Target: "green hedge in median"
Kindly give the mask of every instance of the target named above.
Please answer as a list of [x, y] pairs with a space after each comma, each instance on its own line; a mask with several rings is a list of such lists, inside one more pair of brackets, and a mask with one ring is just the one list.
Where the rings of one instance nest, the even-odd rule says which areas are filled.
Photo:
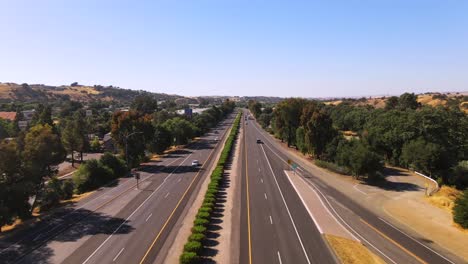
[[224, 146], [217, 164], [210, 177], [210, 182], [208, 186], [202, 206], [199, 209], [193, 224], [194, 224], [191, 230], [192, 232], [187, 242], [184, 246], [184, 250], [179, 259], [180, 264], [193, 264], [199, 262], [199, 256], [203, 249], [203, 243], [215, 204], [216, 200], [216, 196], [219, 192], [219, 188], [223, 178], [225, 166], [231, 154], [233, 145], [238, 132], [242, 113], [239, 112], [235, 120]]

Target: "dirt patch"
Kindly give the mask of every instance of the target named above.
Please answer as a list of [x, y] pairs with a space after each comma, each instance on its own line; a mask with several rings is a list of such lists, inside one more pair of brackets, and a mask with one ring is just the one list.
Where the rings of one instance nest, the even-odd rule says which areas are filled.
[[331, 235], [324, 235], [330, 245], [333, 249], [341, 262], [347, 264], [383, 264], [385, 263], [381, 258], [374, 254], [363, 245], [359, 242]]
[[452, 187], [444, 186], [442, 186], [439, 191], [431, 196], [425, 198], [432, 204], [438, 207], [446, 210], [451, 213], [456, 199], [462, 192]]

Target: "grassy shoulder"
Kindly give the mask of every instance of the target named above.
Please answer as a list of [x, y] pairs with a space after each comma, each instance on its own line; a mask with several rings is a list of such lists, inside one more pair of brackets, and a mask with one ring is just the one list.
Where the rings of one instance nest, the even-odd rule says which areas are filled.
[[326, 240], [333, 249], [339, 259], [341, 263], [352, 264], [384, 264], [385, 262], [378, 256], [373, 253], [369, 250], [363, 245], [359, 242], [335, 236], [331, 235], [325, 235]]
[[456, 188], [448, 186], [442, 186], [439, 191], [435, 193], [431, 196], [427, 196], [426, 198], [429, 203], [435, 206], [446, 210], [451, 213], [453, 208], [455, 204], [455, 200], [462, 194], [462, 191], [456, 189]]

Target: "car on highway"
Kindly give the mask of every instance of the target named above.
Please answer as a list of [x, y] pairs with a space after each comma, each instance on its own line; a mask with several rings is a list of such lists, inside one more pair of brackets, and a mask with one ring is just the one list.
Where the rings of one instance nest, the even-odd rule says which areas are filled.
[[214, 141], [218, 142], [219, 140], [219, 138], [217, 137], [215, 137]]
[[198, 167], [200, 164], [198, 160], [193, 160], [191, 164], [192, 167]]
[[261, 144], [263, 142], [259, 139], [257, 139], [256, 142], [257, 144]]

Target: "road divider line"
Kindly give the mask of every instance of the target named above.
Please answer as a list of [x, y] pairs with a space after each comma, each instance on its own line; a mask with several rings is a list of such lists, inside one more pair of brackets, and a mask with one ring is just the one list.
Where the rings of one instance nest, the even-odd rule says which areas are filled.
[[[209, 161], [212, 155], [216, 149], [216, 147], [211, 150], [209, 155], [205, 162], [203, 164], [200, 169], [192, 180], [189, 185], [184, 192], [169, 216], [166, 220], [163, 226], [147, 250], [142, 258], [139, 263], [142, 264], [146, 259], [154, 246], [165, 229], [169, 222], [172, 218], [175, 212], [180, 205], [182, 201], [185, 197], [195, 181], [203, 170], [205, 166]], [[223, 139], [227, 132], [227, 131], [225, 131], [223, 135]]]
[[453, 264], [455, 264], [455, 263], [445, 257], [427, 246], [423, 244], [417, 240], [410, 236], [404, 232], [387, 221], [382, 218], [379, 217], [379, 219], [390, 226], [398, 231], [411, 239], [429, 250], [441, 257], [447, 261]]
[[273, 223], [271, 215], [269, 216], [270, 222], [272, 225]]
[[183, 162], [176, 167], [168, 176], [166, 176], [162, 184], [157, 187], [137, 208], [117, 227], [118, 228], [114, 230], [111, 235], [106, 238], [99, 246], [82, 264], [86, 264], [113, 236], [136, 212], [157, 192], [164, 184], [167, 180], [181, 165], [182, 164], [192, 155], [190, 154], [185, 158]]
[[[248, 170], [247, 148], [246, 142], [247, 132], [247, 128], [246, 130], [244, 125], [243, 141], [244, 145], [244, 156], [245, 164], [246, 184], [246, 190], [247, 216], [248, 236], [249, 260], [249, 264], [252, 264], [252, 249], [251, 234], [250, 205], [249, 183]], [[257, 166], [258, 164], [258, 158], [257, 160]]]
[[114, 258], [113, 261], [114, 263], [118, 257], [119, 257], [122, 252], [123, 252], [124, 248], [122, 248]]
[[268, 199], [266, 193], [264, 193], [264, 196], [266, 200]]
[[361, 190], [357, 187], [359, 184], [355, 184], [354, 186], [353, 184], [353, 188], [359, 192], [367, 196], [368, 196], [368, 194]]
[[283, 202], [285, 206], [294, 229], [302, 248], [304, 254], [308, 263], [310, 264], [311, 263], [308, 256], [304, 246], [301, 238], [297, 229], [294, 221], [291, 214], [287, 204], [283, 195], [282, 191], [276, 178], [276, 176], [272, 168], [268, 158], [262, 144], [260, 145], [264, 154], [266, 160], [269, 166], [270, 170], [271, 171], [277, 187], [279, 191]]
[[263, 183], [263, 177], [261, 180], [261, 183]]
[[281, 256], [279, 251], [277, 251], [278, 258], [279, 262], [279, 264], [282, 264], [282, 261]]
[[165, 199], [169, 196], [169, 192], [164, 196], [164, 200]]
[[360, 220], [369, 227], [380, 235], [385, 238], [389, 241], [391, 242], [402, 250], [409, 255], [413, 257], [421, 263], [426, 264], [428, 263], [410, 251], [405, 248], [397, 242], [389, 237], [379, 230], [370, 224], [366, 221], [361, 218]]

